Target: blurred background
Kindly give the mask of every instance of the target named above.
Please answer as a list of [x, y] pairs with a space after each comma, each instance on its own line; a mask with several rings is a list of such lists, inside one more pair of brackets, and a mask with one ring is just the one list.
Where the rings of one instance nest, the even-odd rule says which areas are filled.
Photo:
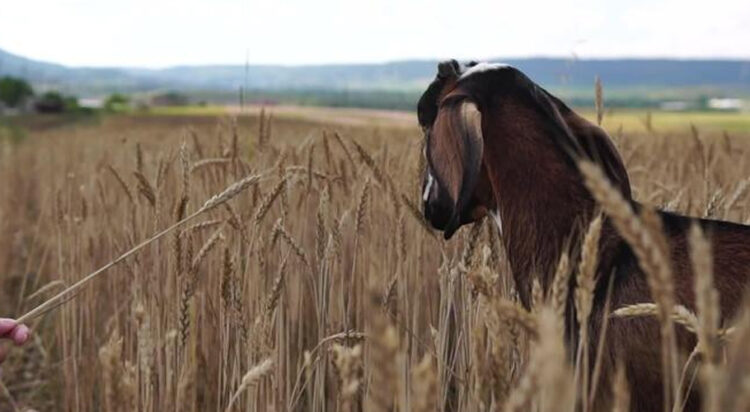
[[577, 107], [593, 107], [593, 79], [599, 75], [605, 87], [607, 107], [680, 112], [740, 112], [750, 110], [750, 47], [750, 9], [744, 1], [719, 0], [706, 7], [706, 2], [665, 0], [617, 2], [577, 1], [555, 2], [512, 2], [384, 1], [356, 2], [335, 0], [262, 2], [233, 0], [203, 1], [6, 1], [0, 14], [0, 75], [2, 79], [2, 113], [86, 110], [147, 110], [154, 107], [181, 106], [309, 105], [372, 108], [413, 111], [416, 99], [434, 75], [437, 60], [448, 58], [506, 62], [518, 67], [537, 82]]

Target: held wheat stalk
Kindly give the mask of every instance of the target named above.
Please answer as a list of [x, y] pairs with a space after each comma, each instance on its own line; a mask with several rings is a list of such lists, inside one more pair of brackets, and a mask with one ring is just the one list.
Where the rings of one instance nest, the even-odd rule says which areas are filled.
[[230, 399], [225, 411], [227, 412], [231, 411], [234, 404], [248, 387], [255, 385], [259, 380], [271, 372], [274, 364], [273, 360], [271, 358], [267, 358], [248, 371], [243, 377], [239, 387]]
[[66, 302], [68, 298], [72, 298], [76, 292], [104, 272], [133, 255], [146, 246], [159, 239], [173, 230], [186, 223], [198, 216], [231, 199], [250, 186], [258, 182], [265, 173], [249, 176], [232, 184], [223, 191], [207, 200], [202, 207], [195, 212], [142, 242], [102, 267], [91, 273], [53, 297], [44, 302], [17, 319], [19, 323], [27, 322]]

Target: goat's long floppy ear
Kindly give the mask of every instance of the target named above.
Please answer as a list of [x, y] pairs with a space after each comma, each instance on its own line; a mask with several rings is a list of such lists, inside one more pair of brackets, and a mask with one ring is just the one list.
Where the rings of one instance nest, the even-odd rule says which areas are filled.
[[460, 227], [462, 217], [470, 203], [478, 178], [481, 167], [483, 152], [483, 137], [481, 125], [482, 121], [481, 114], [476, 104], [465, 98], [461, 99], [449, 99], [442, 104], [428, 139], [427, 154], [431, 169], [434, 173], [440, 187], [447, 191], [451, 199], [452, 205], [452, 214], [448, 223], [444, 230], [444, 235], [447, 240]]

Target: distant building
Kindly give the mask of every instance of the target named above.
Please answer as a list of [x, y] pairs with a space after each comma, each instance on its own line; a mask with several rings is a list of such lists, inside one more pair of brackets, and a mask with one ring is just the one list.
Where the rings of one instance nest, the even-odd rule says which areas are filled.
[[743, 109], [743, 102], [741, 99], [733, 98], [710, 98], [707, 103], [707, 108], [715, 110], [738, 111]]
[[104, 100], [101, 98], [90, 97], [88, 98], [82, 98], [78, 100], [79, 107], [89, 109], [99, 109], [103, 108], [104, 104]]

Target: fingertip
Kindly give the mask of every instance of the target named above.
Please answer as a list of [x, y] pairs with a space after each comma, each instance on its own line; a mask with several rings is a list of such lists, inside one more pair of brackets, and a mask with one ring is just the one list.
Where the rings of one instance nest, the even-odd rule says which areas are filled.
[[16, 327], [12, 333], [12, 339], [16, 345], [22, 345], [28, 340], [30, 333], [29, 328], [24, 325], [20, 325]]

